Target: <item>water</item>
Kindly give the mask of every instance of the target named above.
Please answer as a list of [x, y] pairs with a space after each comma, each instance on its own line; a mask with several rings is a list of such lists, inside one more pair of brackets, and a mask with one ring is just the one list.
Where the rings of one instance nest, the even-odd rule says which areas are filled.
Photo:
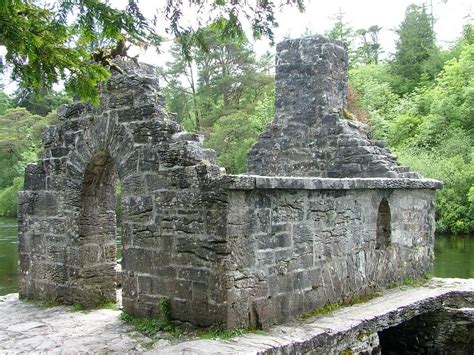
[[17, 231], [17, 222], [15, 218], [10, 218], [0, 217], [0, 295], [4, 295], [10, 293], [17, 292], [17, 256], [18, 252]]
[[[434, 276], [445, 277], [474, 278], [474, 235], [437, 235], [435, 245], [435, 253], [436, 257], [434, 267]], [[16, 219], [10, 218], [0, 217], [0, 295], [17, 292], [17, 228]], [[117, 240], [117, 258], [121, 257], [120, 235]], [[121, 229], [118, 229], [119, 234]]]
[[434, 275], [440, 277], [474, 278], [474, 235], [437, 235], [435, 241], [435, 252]]

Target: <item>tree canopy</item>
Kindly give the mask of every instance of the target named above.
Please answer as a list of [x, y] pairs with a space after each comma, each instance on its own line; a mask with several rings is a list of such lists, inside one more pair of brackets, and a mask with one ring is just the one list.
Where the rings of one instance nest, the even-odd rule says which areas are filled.
[[391, 64], [391, 71], [400, 78], [396, 86], [396, 91], [403, 94], [413, 90], [420, 78], [423, 73], [433, 79], [435, 74], [442, 68], [430, 68], [430, 59], [434, 58], [438, 51], [435, 42], [435, 36], [432, 25], [433, 21], [432, 16], [428, 14], [425, 6], [410, 5], [406, 10], [405, 17], [397, 30], [399, 38], [396, 44], [396, 51], [394, 55], [394, 59]]
[[[125, 9], [121, 10], [112, 7], [109, 3], [98, 0], [59, 0], [52, 4], [31, 0], [0, 0], [0, 46], [6, 47], [7, 53], [0, 69], [10, 68], [12, 79], [19, 82], [20, 86], [31, 89], [37, 93], [60, 81], [64, 81], [66, 90], [72, 94], [92, 102], [98, 102], [97, 83], [107, 78], [110, 74], [107, 66], [111, 64], [107, 59], [125, 50], [124, 41], [143, 47], [159, 45], [162, 38], [156, 33], [155, 26], [157, 21], [166, 22], [168, 34], [188, 39], [182, 42], [183, 48], [191, 41], [203, 44], [199, 29], [183, 25], [183, 1], [167, 0], [160, 11], [161, 16], [150, 20], [145, 17], [140, 10], [137, 0], [129, 0]], [[219, 0], [190, 0], [186, 4], [196, 6], [198, 10], [196, 18], [198, 25], [209, 22], [224, 36], [231, 37], [241, 36], [243, 32], [242, 18], [249, 20], [254, 37], [265, 36], [273, 40], [272, 27], [276, 25], [274, 4], [270, 1], [257, 1], [255, 6], [243, 5], [239, 2], [231, 2]], [[303, 8], [303, 0], [285, 0], [280, 5], [291, 4]]]

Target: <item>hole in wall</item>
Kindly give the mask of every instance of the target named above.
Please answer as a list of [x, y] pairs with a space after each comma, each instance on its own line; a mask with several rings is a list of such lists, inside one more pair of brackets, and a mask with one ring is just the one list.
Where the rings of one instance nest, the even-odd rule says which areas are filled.
[[389, 204], [386, 198], [383, 198], [379, 206], [378, 211], [377, 217], [376, 236], [376, 249], [384, 249], [390, 245], [391, 241], [391, 213]]

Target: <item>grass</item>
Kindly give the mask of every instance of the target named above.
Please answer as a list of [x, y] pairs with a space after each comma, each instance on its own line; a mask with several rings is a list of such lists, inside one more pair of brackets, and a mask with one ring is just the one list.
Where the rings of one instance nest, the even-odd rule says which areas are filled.
[[169, 299], [165, 298], [161, 298], [158, 302], [158, 307], [160, 311], [159, 318], [157, 319], [153, 319], [142, 317], [136, 317], [126, 313], [127, 312], [122, 312], [119, 318], [126, 323], [132, 325], [132, 330], [153, 338], [162, 332], [170, 333], [168, 334], [173, 337], [178, 337], [182, 334], [181, 330], [172, 323], [170, 317], [170, 306]]
[[265, 332], [254, 327], [250, 327], [246, 328], [244, 327], [240, 327], [229, 329], [224, 329], [219, 325], [215, 325], [210, 327], [206, 331], [197, 332], [197, 336], [202, 339], [229, 339], [251, 333], [256, 334], [260, 334], [265, 335]]
[[423, 279], [426, 281], [428, 281], [432, 279], [433, 277], [434, 276], [430, 273], [425, 272], [423, 275]]
[[87, 311], [102, 309], [118, 310], [116, 303], [114, 302], [104, 300], [99, 302], [95, 305], [92, 307], [87, 307], [81, 304], [73, 304], [72, 307], [72, 312]]
[[327, 304], [322, 307], [317, 308], [307, 312], [300, 316], [301, 319], [307, 319], [312, 317], [325, 315], [333, 312], [343, 307], [351, 306], [353, 305], [365, 303], [376, 297], [381, 295], [377, 293], [372, 293], [366, 295], [358, 296], [354, 297], [347, 301], [331, 302]]
[[51, 308], [61, 306], [63, 306], [63, 302], [62, 304], [59, 300], [37, 300], [29, 298], [21, 298], [22, 301], [28, 303], [32, 304], [40, 308]]
[[138, 332], [147, 336], [152, 337], [156, 335], [161, 332], [167, 332], [175, 335], [177, 329], [172, 323], [164, 322], [159, 319], [152, 319], [141, 317], [136, 317], [124, 312], [122, 312], [119, 318], [126, 323], [132, 325], [132, 330]]
[[424, 273], [421, 279], [415, 279], [409, 276], [406, 276], [404, 277], [400, 286], [405, 286], [416, 287], [425, 285], [433, 276], [429, 273]]
[[[122, 312], [119, 318], [124, 322], [132, 326], [132, 330], [151, 338], [151, 341], [144, 346], [150, 349], [157, 340], [165, 338], [162, 333], [167, 333], [168, 337], [166, 338], [180, 338], [183, 334], [183, 330], [171, 322], [170, 311], [170, 303], [168, 298], [161, 298], [158, 302], [158, 306], [160, 311], [158, 319], [153, 319], [133, 316], [124, 312]], [[224, 329], [219, 325], [215, 325], [206, 329], [198, 330], [193, 334], [202, 339], [228, 339], [250, 333], [266, 334], [264, 332], [255, 328], [247, 328], [239, 327], [228, 330]]]

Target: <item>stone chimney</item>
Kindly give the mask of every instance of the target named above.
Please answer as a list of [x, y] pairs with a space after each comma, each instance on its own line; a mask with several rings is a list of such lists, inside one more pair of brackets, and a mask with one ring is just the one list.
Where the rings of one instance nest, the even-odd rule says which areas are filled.
[[418, 178], [419, 175], [398, 164], [395, 156], [386, 149], [383, 142], [369, 139], [370, 131], [366, 125], [351, 119], [345, 110], [347, 94], [347, 75], [348, 57], [342, 43], [319, 36], [312, 36], [282, 42], [277, 45], [276, 68], [276, 113], [274, 119], [249, 152], [248, 173], [260, 175], [331, 177], [388, 177], [392, 178], [403, 177]]

